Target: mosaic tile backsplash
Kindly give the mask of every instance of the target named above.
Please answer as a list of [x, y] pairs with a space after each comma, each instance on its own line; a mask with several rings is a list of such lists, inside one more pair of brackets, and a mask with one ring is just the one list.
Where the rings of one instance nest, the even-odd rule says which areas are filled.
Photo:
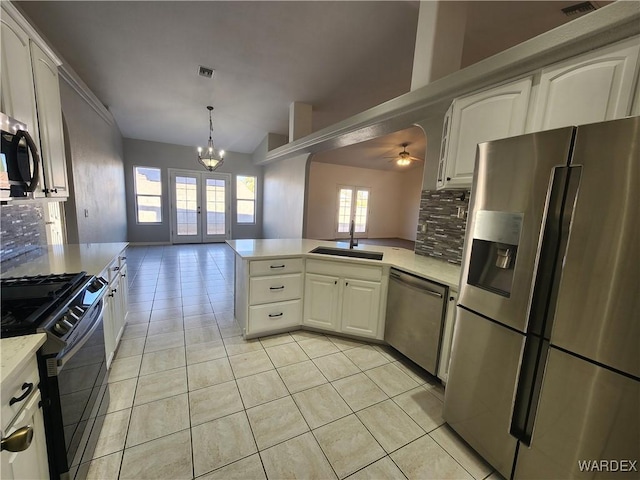
[[[421, 198], [415, 253], [441, 259], [457, 265], [461, 264], [467, 216], [469, 205], [470, 190], [423, 190]], [[464, 218], [458, 218], [458, 208], [464, 209]], [[423, 225], [426, 225], [426, 231], [423, 232]]]
[[0, 207], [0, 263], [3, 269], [7, 268], [8, 262], [12, 264], [26, 257], [47, 244], [45, 228], [43, 204], [39, 203], [29, 203], [17, 205], [4, 205]]

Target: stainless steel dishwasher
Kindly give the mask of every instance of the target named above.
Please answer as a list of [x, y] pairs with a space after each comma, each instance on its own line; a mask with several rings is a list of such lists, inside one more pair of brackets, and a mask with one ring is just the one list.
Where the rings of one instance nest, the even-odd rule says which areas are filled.
[[432, 282], [392, 268], [390, 272], [385, 329], [385, 341], [407, 357], [433, 375], [437, 375], [437, 369], [443, 328], [447, 287]]

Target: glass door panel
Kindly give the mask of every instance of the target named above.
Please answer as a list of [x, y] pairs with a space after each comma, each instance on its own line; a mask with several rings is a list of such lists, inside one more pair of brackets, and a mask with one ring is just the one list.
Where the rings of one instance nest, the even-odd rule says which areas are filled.
[[349, 235], [349, 229], [351, 217], [353, 189], [346, 187], [339, 188], [338, 211], [338, 227], [337, 229], [338, 237], [347, 236]]
[[355, 236], [361, 238], [366, 236], [368, 229], [368, 212], [370, 200], [370, 192], [368, 188], [364, 188], [348, 186], [341, 186], [338, 190], [338, 204], [337, 221], [336, 238], [348, 238], [351, 220], [355, 221]]
[[187, 174], [173, 172], [171, 176], [172, 182], [173, 194], [172, 239], [173, 243], [197, 243], [202, 242], [202, 235], [200, 215], [200, 174], [196, 173], [191, 175]]
[[227, 237], [229, 219], [227, 213], [229, 205], [228, 196], [228, 180], [222, 176], [207, 175], [205, 182], [205, 195], [206, 201], [205, 205], [206, 211], [203, 219], [205, 222], [206, 241], [224, 241]]

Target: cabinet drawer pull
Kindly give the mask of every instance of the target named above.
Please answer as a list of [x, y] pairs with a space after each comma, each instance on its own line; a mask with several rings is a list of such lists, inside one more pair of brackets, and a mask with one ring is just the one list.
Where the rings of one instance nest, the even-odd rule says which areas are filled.
[[20, 389], [25, 390], [23, 394], [18, 397], [12, 397], [9, 402], [10, 406], [23, 400], [32, 392], [33, 388], [33, 383], [26, 383], [25, 381]]
[[285, 265], [283, 264], [281, 265], [271, 265], [270, 268], [272, 269], [276, 269], [285, 268]]
[[280, 313], [274, 314], [269, 314], [268, 316], [271, 318], [279, 317], [283, 316], [283, 314], [281, 311]]
[[7, 437], [2, 439], [0, 445], [0, 450], [4, 451], [5, 450], [12, 452], [20, 452], [29, 448], [33, 438], [33, 429], [31, 425], [20, 428]]
[[120, 268], [119, 266], [115, 266], [114, 268], [113, 266], [113, 271], [117, 271], [121, 269]]
[[270, 290], [282, 290], [286, 287], [283, 285], [282, 286], [274, 287], [270, 287]]

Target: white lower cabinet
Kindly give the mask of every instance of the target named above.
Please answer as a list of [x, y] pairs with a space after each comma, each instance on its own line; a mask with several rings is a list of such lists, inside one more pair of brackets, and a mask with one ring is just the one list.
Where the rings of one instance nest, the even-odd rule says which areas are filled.
[[113, 260], [101, 276], [109, 281], [108, 290], [104, 298], [104, 317], [103, 321], [107, 362], [107, 367], [109, 368], [116, 350], [125, 328], [128, 314], [128, 285], [126, 256], [120, 256]]
[[362, 337], [382, 339], [384, 330], [383, 319], [381, 315], [383, 304], [386, 298], [386, 278], [383, 274], [382, 267], [315, 260], [308, 260], [305, 279], [304, 306], [303, 324], [310, 327]]

